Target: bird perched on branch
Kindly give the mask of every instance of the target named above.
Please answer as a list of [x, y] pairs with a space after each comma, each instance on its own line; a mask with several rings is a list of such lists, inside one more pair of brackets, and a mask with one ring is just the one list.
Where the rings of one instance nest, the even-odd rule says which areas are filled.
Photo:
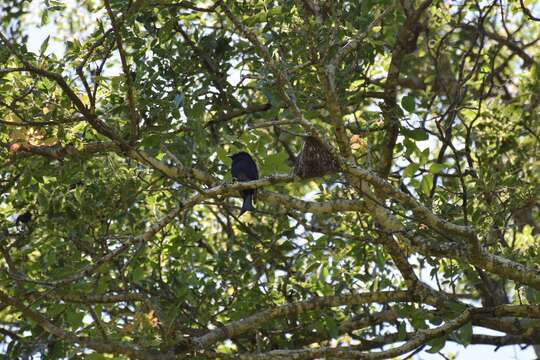
[[[235, 154], [231, 155], [232, 161], [231, 171], [233, 179], [240, 181], [249, 181], [258, 179], [259, 177], [257, 166], [252, 157], [246, 152], [242, 151]], [[246, 189], [240, 191], [243, 198], [243, 203], [240, 215], [247, 211], [254, 211], [253, 203], [255, 199], [256, 189]]]

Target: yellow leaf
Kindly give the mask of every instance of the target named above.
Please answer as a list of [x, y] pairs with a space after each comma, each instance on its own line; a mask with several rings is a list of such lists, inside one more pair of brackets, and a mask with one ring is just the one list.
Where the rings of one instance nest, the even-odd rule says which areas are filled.
[[154, 310], [151, 310], [151, 311], [146, 314], [145, 313], [146, 320], [150, 327], [154, 328], [158, 326], [159, 322], [159, 320], [155, 314]]
[[80, 96], [80, 98], [81, 102], [86, 106], [89, 106], [90, 103], [88, 95], [84, 94]]

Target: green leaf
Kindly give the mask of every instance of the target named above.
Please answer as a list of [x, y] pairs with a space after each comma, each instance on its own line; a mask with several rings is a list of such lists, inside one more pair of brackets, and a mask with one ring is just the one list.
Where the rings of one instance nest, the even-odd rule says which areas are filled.
[[424, 141], [429, 139], [429, 136], [427, 132], [422, 129], [410, 129], [402, 127], [401, 132], [406, 138], [410, 138], [419, 141]]
[[423, 176], [420, 185], [420, 189], [423, 194], [428, 195], [429, 195], [430, 192], [433, 186], [433, 175], [429, 174]]
[[84, 313], [80, 312], [76, 309], [72, 309], [66, 312], [66, 321], [68, 322], [69, 326], [75, 329], [80, 327], [83, 323]]
[[[198, 101], [198, 102], [187, 104], [184, 101], [184, 112], [189, 121], [199, 120], [204, 115], [205, 111], [205, 104], [204, 102]], [[196, 101], [192, 99], [191, 101]]]
[[338, 325], [335, 319], [331, 317], [329, 317], [325, 322], [326, 328], [331, 338], [335, 339], [339, 336]]
[[465, 305], [458, 303], [453, 302], [449, 302], [447, 305], [450, 311], [450, 316], [453, 317], [461, 313], [466, 309], [466, 305]]
[[40, 56], [43, 56], [47, 48], [49, 43], [50, 35], [45, 38], [40, 47], [40, 51], [39, 52]]
[[462, 346], [463, 344], [466, 348], [471, 342], [473, 331], [472, 322], [469, 321], [469, 322], [462, 327], [459, 332], [459, 336]]
[[407, 95], [402, 98], [401, 104], [404, 109], [409, 112], [413, 112], [415, 109], [415, 101], [414, 97]]
[[376, 264], [382, 272], [386, 267], [386, 258], [382, 252], [378, 250], [376, 252], [375, 262]]
[[412, 177], [419, 168], [419, 165], [415, 163], [411, 163], [404, 169], [403, 173], [403, 177], [407, 177], [408, 178]]
[[428, 162], [430, 153], [429, 148], [426, 148], [420, 153], [419, 158], [419, 163], [421, 166], [427, 163]]
[[410, 139], [406, 137], [403, 142], [404, 145], [406, 150], [405, 151], [405, 156], [410, 156], [410, 155], [418, 150], [418, 147], [417, 147], [415, 142]]
[[447, 165], [445, 164], [441, 164], [435, 163], [430, 166], [429, 171], [432, 174], [437, 174], [439, 173], [446, 168], [447, 168]]
[[219, 146], [216, 149], [216, 153], [218, 160], [225, 164], [229, 168], [232, 162], [232, 160], [231, 159], [226, 152], [223, 147]]
[[307, 274], [311, 274], [316, 271], [316, 270], [320, 265], [318, 261], [316, 261], [312, 263], [305, 269], [304, 273]]
[[411, 318], [410, 320], [412, 325], [416, 330], [421, 329], [427, 329], [428, 327], [426, 323], [426, 315], [425, 310], [419, 309], [415, 309], [411, 314]]
[[277, 154], [272, 154], [267, 156], [264, 160], [261, 173], [264, 174], [272, 174], [287, 171], [289, 168], [286, 162], [288, 158], [287, 153], [283, 151]]
[[144, 273], [144, 269], [142, 267], [138, 267], [134, 269], [133, 270], [131, 273], [131, 277], [134, 283], [140, 283], [143, 279], [145, 275]]
[[63, 2], [54, 0], [50, 0], [46, 3], [48, 3], [48, 10], [51, 11], [55, 11], [64, 10], [66, 6]]
[[429, 353], [437, 353], [444, 347], [446, 340], [446, 338], [444, 337], [439, 337], [428, 342], [428, 346], [429, 345], [432, 347], [430, 349], [426, 350]]
[[280, 15], [283, 11], [281, 6], [276, 6], [276, 7], [269, 9], [267, 13], [267, 16], [278, 15]]
[[49, 19], [48, 10], [44, 10], [41, 15], [41, 26], [47, 25], [49, 23]]
[[403, 341], [405, 340], [407, 335], [406, 332], [406, 326], [405, 322], [401, 322], [399, 323], [398, 334], [398, 340]]

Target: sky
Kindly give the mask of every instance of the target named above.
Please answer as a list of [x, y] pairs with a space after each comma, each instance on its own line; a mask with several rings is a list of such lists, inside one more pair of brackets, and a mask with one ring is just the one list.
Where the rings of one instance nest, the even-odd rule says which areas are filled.
[[[453, 342], [447, 342], [441, 353], [447, 357], [461, 360], [481, 360], [485, 359], [494, 360], [533, 360], [537, 358], [531, 346], [523, 350], [518, 346], [508, 346], [502, 347], [495, 351], [493, 346], [483, 345], [471, 345], [466, 348]], [[39, 27], [35, 25], [29, 26], [26, 30], [29, 37], [28, 49], [39, 54], [39, 49], [43, 41], [51, 34], [51, 40], [48, 47], [47, 54], [55, 53], [61, 56], [64, 49], [63, 45], [52, 40], [52, 38], [56, 32], [54, 25], [51, 24], [44, 27]], [[430, 354], [425, 351], [423, 351], [411, 358], [414, 360], [444, 360], [444, 357], [438, 354]], [[498, 335], [503, 334], [485, 328], [475, 327], [474, 334]], [[422, 274], [422, 279], [432, 286], [435, 285], [429, 281], [429, 269]], [[401, 360], [407, 357], [402, 355]], [[65, 3], [73, 3], [71, 0]]]

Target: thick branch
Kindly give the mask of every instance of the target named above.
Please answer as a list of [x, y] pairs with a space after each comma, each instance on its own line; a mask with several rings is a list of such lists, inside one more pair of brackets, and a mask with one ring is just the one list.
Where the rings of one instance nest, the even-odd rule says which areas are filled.
[[395, 291], [393, 292], [383, 292], [354, 294], [342, 296], [334, 296], [314, 298], [309, 300], [289, 304], [270, 309], [264, 310], [245, 319], [233, 322], [222, 328], [214, 330], [203, 336], [193, 339], [193, 344], [198, 348], [203, 349], [210, 345], [228, 338], [234, 337], [243, 333], [254, 330], [261, 325], [274, 319], [294, 314], [300, 314], [309, 311], [329, 307], [348, 305], [354, 305], [372, 303], [385, 303], [409, 300], [410, 294], [405, 291]]
[[399, 119], [401, 111], [396, 101], [397, 91], [401, 69], [401, 65], [405, 56], [416, 49], [416, 44], [421, 28], [419, 21], [420, 17], [433, 1], [431, 0], [425, 0], [414, 13], [409, 15], [398, 31], [391, 59], [385, 84], [385, 95], [384, 106], [382, 107], [386, 130], [383, 142], [384, 145], [382, 149], [381, 160], [377, 169], [378, 173], [385, 178], [388, 176], [392, 165], [394, 148], [398, 137], [400, 123]]
[[274, 350], [266, 353], [258, 354], [242, 354], [227, 356], [228, 359], [255, 360], [286, 359], [305, 360], [319, 358], [331, 358], [362, 359], [385, 359], [392, 358], [409, 352], [421, 346], [427, 342], [438, 337], [447, 335], [458, 329], [470, 321], [471, 315], [470, 310], [466, 310], [454, 319], [437, 328], [422, 330], [418, 330], [413, 337], [402, 345], [391, 349], [379, 352], [365, 352], [348, 349], [344, 347], [330, 348], [331, 347], [295, 350]]

